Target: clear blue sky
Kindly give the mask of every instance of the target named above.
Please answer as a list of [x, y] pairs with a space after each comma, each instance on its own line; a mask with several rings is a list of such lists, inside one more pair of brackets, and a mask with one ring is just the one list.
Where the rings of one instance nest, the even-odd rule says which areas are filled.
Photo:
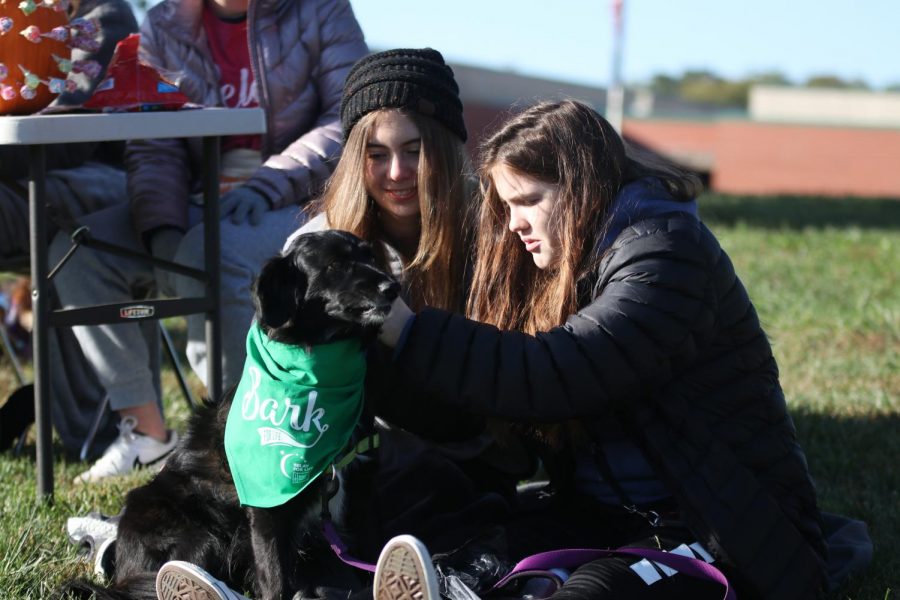
[[[797, 84], [816, 74], [834, 74], [846, 79], [861, 78], [876, 88], [900, 83], [900, 0], [629, 0], [625, 0], [623, 78], [629, 82], [647, 81], [656, 73], [679, 75], [686, 69], [705, 68], [733, 79], [764, 71], [778, 70]], [[602, 86], [609, 84], [612, 68], [612, 0], [350, 0], [371, 48], [433, 46], [453, 61]]]

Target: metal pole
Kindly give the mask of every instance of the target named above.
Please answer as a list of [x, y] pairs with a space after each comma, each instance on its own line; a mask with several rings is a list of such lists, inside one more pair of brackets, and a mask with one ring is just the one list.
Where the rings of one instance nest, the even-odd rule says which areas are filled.
[[207, 390], [212, 401], [217, 403], [222, 397], [222, 346], [221, 323], [220, 262], [219, 201], [219, 155], [220, 141], [218, 137], [204, 137], [203, 142], [204, 166], [203, 184], [204, 196], [204, 249], [205, 269], [208, 276], [206, 291], [212, 307], [205, 313], [205, 327], [207, 362]]
[[610, 87], [607, 94], [606, 118], [618, 133], [621, 134], [624, 114], [624, 89], [622, 81], [622, 39], [624, 4], [624, 0], [612, 0], [613, 18], [614, 18], [613, 43], [612, 78]]
[[37, 498], [39, 503], [52, 502], [53, 494], [53, 457], [50, 410], [49, 359], [48, 346], [49, 326], [49, 298], [47, 233], [46, 216], [45, 148], [40, 145], [28, 146], [29, 158], [29, 180], [28, 184], [33, 317], [33, 355], [35, 418], [37, 429], [36, 451], [37, 467]]

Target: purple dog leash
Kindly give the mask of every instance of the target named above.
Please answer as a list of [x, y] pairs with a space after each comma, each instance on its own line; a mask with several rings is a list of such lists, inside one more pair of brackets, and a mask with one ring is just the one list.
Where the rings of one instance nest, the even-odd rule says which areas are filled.
[[492, 590], [500, 589], [518, 575], [546, 571], [553, 568], [561, 568], [572, 569], [598, 559], [622, 554], [636, 556], [647, 559], [687, 575], [721, 584], [726, 588], [723, 600], [736, 600], [736, 596], [727, 579], [721, 571], [705, 561], [668, 552], [646, 548], [635, 548], [623, 547], [615, 550], [595, 549], [564, 549], [545, 552], [530, 556], [518, 562], [509, 573], [493, 586]]
[[[594, 549], [564, 549], [545, 552], [529, 556], [517, 563], [510, 572], [492, 587], [491, 591], [500, 589], [515, 577], [531, 573], [544, 572], [553, 568], [561, 568], [572, 569], [601, 558], [623, 554], [641, 557], [668, 567], [684, 574], [723, 585], [726, 589], [722, 600], [736, 600], [736, 596], [727, 579], [721, 571], [705, 561], [668, 552], [646, 548], [632, 548], [625, 547], [614, 550]], [[331, 548], [341, 561], [351, 566], [370, 572], [375, 572], [375, 565], [358, 559], [350, 555], [346, 546], [341, 539], [330, 520], [324, 520], [323, 525], [323, 533]]]
[[336, 531], [333, 524], [329, 519], [323, 520], [323, 534], [334, 552], [342, 562], [351, 566], [370, 572], [374, 572], [376, 568], [374, 564], [368, 563], [358, 559], [350, 555], [348, 549]]

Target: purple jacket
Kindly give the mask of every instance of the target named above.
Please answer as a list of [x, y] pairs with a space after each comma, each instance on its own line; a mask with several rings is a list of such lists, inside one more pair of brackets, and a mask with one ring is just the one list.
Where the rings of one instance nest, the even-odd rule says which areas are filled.
[[[347, 0], [250, 0], [247, 19], [252, 67], [257, 84], [260, 105], [265, 110], [267, 131], [262, 140], [263, 164], [245, 184], [264, 195], [276, 209], [286, 205], [303, 203], [319, 190], [332, 171], [342, 148], [339, 109], [343, 84], [351, 65], [368, 52], [363, 35]], [[201, 140], [164, 139], [131, 141], [127, 148], [128, 186], [134, 223], [140, 235], [165, 225], [186, 230], [189, 194], [199, 190], [201, 170]], [[210, 106], [222, 106], [217, 69], [209, 51], [202, 22], [203, 0], [166, 0], [151, 9], [141, 27], [141, 56], [172, 80], [194, 102]]]

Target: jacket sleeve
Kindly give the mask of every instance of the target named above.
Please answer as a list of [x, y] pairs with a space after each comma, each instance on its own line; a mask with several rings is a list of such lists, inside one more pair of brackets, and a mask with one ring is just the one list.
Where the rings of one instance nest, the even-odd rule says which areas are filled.
[[[127, 143], [126, 150], [127, 185], [131, 206], [132, 219], [138, 234], [143, 238], [149, 231], [162, 227], [173, 227], [183, 230], [187, 230], [187, 209], [191, 182], [190, 160], [185, 140], [171, 139], [132, 140]], [[166, 34], [154, 28], [152, 19], [147, 17], [141, 27], [141, 55], [155, 65], [162, 62], [162, 44], [159, 36]]]
[[291, 204], [302, 204], [319, 192], [333, 170], [342, 149], [342, 133], [340, 123], [340, 106], [344, 82], [353, 64], [368, 52], [362, 31], [347, 0], [321, 2], [320, 11], [321, 48], [314, 84], [319, 93], [320, 113], [312, 128], [280, 152], [269, 157], [261, 168], [245, 184], [267, 197], [274, 209]]
[[645, 390], [665, 384], [674, 362], [689, 362], [711, 329], [715, 307], [710, 288], [716, 252], [699, 241], [698, 227], [679, 228], [676, 222], [659, 221], [650, 229], [633, 228], [622, 235], [600, 267], [601, 276], [593, 301], [558, 328], [533, 336], [505, 331], [436, 309], [425, 309], [418, 315], [398, 359], [400, 369], [444, 402], [472, 412], [518, 421], [554, 421], [599, 416], [627, 403]]

